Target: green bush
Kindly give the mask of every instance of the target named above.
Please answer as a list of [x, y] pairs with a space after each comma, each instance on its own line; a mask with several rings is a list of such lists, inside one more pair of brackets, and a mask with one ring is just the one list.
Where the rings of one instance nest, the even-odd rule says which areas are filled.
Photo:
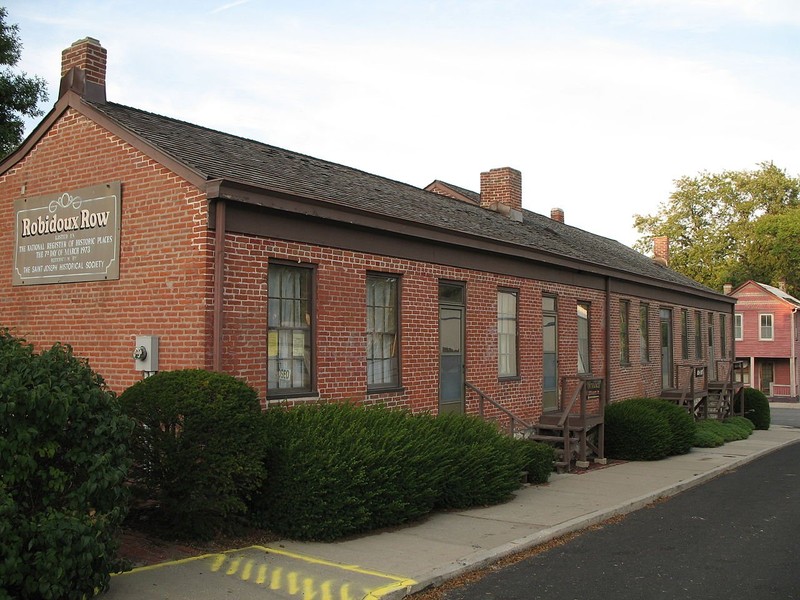
[[[744, 417], [748, 418], [754, 425], [756, 430], [768, 430], [770, 425], [770, 409], [768, 399], [764, 393], [759, 390], [754, 388], [746, 387], [744, 390]], [[734, 403], [734, 413], [739, 414], [741, 410], [741, 405], [738, 396]]]
[[260, 404], [256, 392], [245, 383], [228, 375], [201, 370], [180, 370], [159, 373], [134, 384], [120, 396], [122, 407], [136, 422], [132, 443], [133, 467], [131, 473], [132, 487], [142, 506], [154, 503], [156, 508], [149, 515], [164, 533], [186, 538], [208, 538], [218, 531], [229, 531], [247, 511], [247, 502], [253, 492], [259, 488], [266, 475], [263, 459], [267, 442], [262, 426]]
[[547, 482], [553, 470], [553, 466], [555, 458], [555, 449], [548, 444], [527, 440], [517, 440], [517, 451], [522, 452], [522, 458], [519, 462], [523, 465], [522, 470], [528, 472], [528, 482], [534, 484], [541, 484]]
[[669, 420], [660, 411], [638, 401], [627, 401], [615, 402], [605, 408], [605, 452], [608, 457], [625, 460], [659, 460], [669, 455], [672, 444], [672, 434]]
[[420, 518], [435, 508], [466, 507], [504, 501], [519, 484], [521, 471], [533, 458], [528, 449], [522, 449], [518, 442], [501, 434], [494, 425], [475, 418], [456, 415], [428, 416], [381, 408], [363, 408], [348, 404], [320, 404], [289, 409], [273, 408], [263, 415], [271, 444], [267, 456], [269, 477], [254, 503], [254, 510], [261, 515], [262, 523], [279, 534], [298, 539], [329, 540]]
[[748, 418], [737, 416], [726, 418], [723, 422], [724, 426], [736, 432], [737, 439], [747, 439], [751, 434], [754, 429], [752, 422]]
[[748, 418], [740, 416], [733, 416], [725, 419], [724, 423], [731, 424], [741, 429], [746, 432], [748, 437], [752, 433], [755, 428], [754, 424]]
[[628, 401], [651, 408], [666, 418], [670, 427], [670, 442], [669, 455], [678, 455], [688, 453], [693, 445], [696, 427], [694, 419], [684, 408], [670, 401], [656, 398], [639, 398]]
[[74, 356], [71, 348], [58, 344], [38, 354], [23, 340], [11, 336], [7, 330], [0, 330], [0, 596], [24, 599], [82, 599], [108, 587], [110, 573], [118, 569], [116, 532], [127, 511], [128, 497], [124, 484], [129, 463], [126, 445], [132, 423], [120, 410], [116, 398], [106, 389], [102, 378], [90, 369], [87, 362]]
[[722, 446], [725, 442], [723, 435], [721, 435], [718, 428], [713, 425], [718, 422], [711, 420], [704, 420], [697, 423], [697, 427], [693, 446], [701, 448], [710, 448]]
[[713, 419], [707, 419], [699, 422], [697, 427], [703, 427], [706, 431], [710, 431], [722, 438], [724, 443], [745, 439], [750, 436], [750, 431], [740, 423], [734, 422], [730, 423]]

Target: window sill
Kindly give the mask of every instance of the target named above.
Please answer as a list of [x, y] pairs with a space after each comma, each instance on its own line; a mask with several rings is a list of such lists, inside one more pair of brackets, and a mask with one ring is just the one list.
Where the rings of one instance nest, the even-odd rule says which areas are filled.
[[514, 382], [518, 382], [522, 380], [521, 376], [517, 375], [513, 376], [506, 376], [498, 377], [498, 381], [501, 383]]
[[385, 394], [390, 394], [405, 393], [406, 391], [402, 385], [397, 387], [377, 388], [368, 388], [366, 392], [367, 396], [375, 396]]
[[273, 392], [273, 393], [268, 392], [266, 402], [267, 406], [278, 405], [288, 401], [296, 402], [297, 401], [307, 401], [311, 402], [319, 400], [319, 392], [303, 392], [285, 393], [281, 394]]

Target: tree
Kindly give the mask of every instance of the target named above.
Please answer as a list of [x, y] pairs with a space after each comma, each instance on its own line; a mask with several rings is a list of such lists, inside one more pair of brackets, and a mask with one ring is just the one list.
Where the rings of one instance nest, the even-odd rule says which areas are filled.
[[36, 76], [29, 77], [23, 72], [15, 73], [13, 69], [20, 59], [22, 47], [17, 24], [10, 25], [6, 23], [7, 10], [0, 6], [0, 67], [0, 128], [0, 158], [7, 156], [22, 142], [24, 130], [23, 117], [36, 117], [44, 113], [38, 107], [38, 103], [47, 101], [48, 97], [45, 80]]
[[[791, 177], [770, 162], [763, 162], [754, 171], [724, 171], [716, 174], [704, 172], [695, 177], [683, 177], [676, 181], [676, 189], [655, 215], [634, 215], [634, 225], [643, 235], [634, 246], [642, 253], [651, 253], [653, 236], [668, 236], [670, 240], [670, 267], [710, 287], [721, 289], [724, 283], [738, 284], [750, 278], [777, 284], [776, 278], [787, 277], [786, 265], [779, 265], [777, 251], [758, 235], [765, 235], [765, 229], [757, 229], [757, 224], [764, 223], [761, 227], [776, 227], [785, 222], [772, 220], [800, 206], [800, 179]], [[776, 232], [770, 239], [776, 242], [779, 238]]]

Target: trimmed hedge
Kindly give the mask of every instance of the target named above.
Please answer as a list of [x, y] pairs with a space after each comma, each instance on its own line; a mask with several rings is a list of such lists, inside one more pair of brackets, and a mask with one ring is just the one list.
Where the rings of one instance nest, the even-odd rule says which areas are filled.
[[77, 600], [94, 596], [95, 592], [108, 587], [110, 574], [118, 569], [116, 532], [127, 511], [128, 495], [124, 484], [129, 463], [126, 443], [133, 424], [121, 411], [114, 395], [106, 389], [102, 377], [91, 370], [87, 362], [74, 356], [71, 347], [58, 344], [40, 353], [5, 330], [0, 330], [0, 598]]
[[[768, 430], [770, 426], [770, 408], [768, 399], [764, 393], [754, 388], [748, 387], [744, 389], [744, 417], [748, 418], [754, 425], [755, 429], [760, 430]], [[734, 413], [739, 413], [741, 409], [741, 404], [737, 395], [734, 405]]]
[[739, 416], [735, 416], [721, 421], [710, 419], [703, 420], [697, 423], [697, 432], [694, 445], [696, 447], [717, 447], [729, 442], [746, 439], [750, 436], [754, 428], [752, 423], [746, 418]]
[[632, 399], [610, 404], [605, 410], [605, 453], [610, 458], [626, 460], [659, 460], [669, 455], [673, 447], [673, 438], [671, 425], [665, 411], [655, 408], [651, 402], [640, 399]]
[[473, 417], [458, 415], [412, 415], [408, 412], [380, 407], [365, 408], [347, 404], [323, 404], [311, 406], [270, 409], [263, 415], [271, 444], [266, 458], [270, 477], [253, 502], [253, 510], [261, 516], [261, 524], [282, 535], [298, 539], [330, 540], [382, 527], [396, 525], [420, 518], [436, 508], [461, 508], [504, 501], [519, 486], [521, 471], [535, 465], [538, 477], [542, 478], [540, 461], [549, 459], [548, 468], [552, 470], [552, 455], [527, 442], [512, 439], [500, 433], [494, 425]]
[[185, 538], [208, 538], [218, 531], [229, 531], [247, 511], [247, 501], [267, 476], [262, 459], [268, 443], [262, 425], [260, 404], [256, 392], [245, 383], [225, 374], [193, 369], [158, 373], [131, 386], [119, 397], [123, 408], [136, 422], [132, 443], [133, 467], [131, 473], [132, 489], [143, 506], [154, 503], [156, 507], [149, 515], [159, 526], [162, 532]]
[[656, 398], [643, 398], [630, 400], [631, 401], [653, 409], [666, 418], [670, 427], [670, 442], [669, 455], [687, 454], [692, 448], [695, 436], [696, 426], [694, 419], [684, 408], [667, 400]]

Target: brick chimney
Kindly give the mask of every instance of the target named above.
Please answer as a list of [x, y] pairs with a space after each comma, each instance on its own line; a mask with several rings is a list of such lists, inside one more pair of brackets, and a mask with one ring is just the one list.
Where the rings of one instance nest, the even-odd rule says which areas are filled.
[[653, 238], [653, 245], [654, 261], [665, 266], [669, 266], [669, 260], [670, 256], [669, 249], [669, 237], [665, 236], [658, 236]]
[[564, 211], [560, 208], [552, 208], [551, 211], [550, 218], [555, 221], [562, 223], [564, 223]]
[[522, 221], [522, 195], [521, 172], [508, 166], [481, 173], [480, 180], [480, 195], [481, 207], [498, 212], [516, 221]]
[[105, 88], [106, 80], [107, 51], [101, 46], [99, 41], [89, 36], [75, 42], [62, 52], [61, 73], [61, 79], [59, 97], [71, 90], [87, 100], [102, 103], [106, 103], [106, 92]]
[[723, 284], [723, 293], [726, 295], [731, 295], [733, 289], [733, 285], [730, 283], [727, 283]]

